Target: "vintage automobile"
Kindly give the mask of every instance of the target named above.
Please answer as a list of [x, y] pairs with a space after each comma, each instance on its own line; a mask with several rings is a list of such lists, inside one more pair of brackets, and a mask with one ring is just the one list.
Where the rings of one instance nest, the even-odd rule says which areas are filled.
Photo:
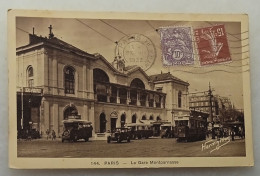
[[83, 140], [88, 141], [91, 136], [92, 138], [92, 129], [93, 131], [92, 123], [86, 120], [76, 119], [70, 119], [66, 120], [63, 120], [64, 127], [64, 131], [62, 135], [62, 142], [66, 141], [64, 140], [76, 142], [77, 141], [80, 139], [85, 139]]
[[140, 139], [142, 138], [146, 138], [146, 139], [152, 136], [153, 136], [152, 124], [136, 123], [130, 123], [126, 125], [130, 130], [131, 139], [136, 139], [136, 138]]
[[125, 141], [130, 142], [130, 133], [129, 128], [116, 128], [107, 138], [107, 143], [110, 143], [111, 141], [115, 141], [119, 143], [123, 141], [123, 140], [127, 140]]
[[169, 123], [170, 124], [162, 124], [160, 127], [161, 131], [160, 129], [160, 134], [161, 138], [173, 138], [174, 136], [174, 129], [173, 124]]

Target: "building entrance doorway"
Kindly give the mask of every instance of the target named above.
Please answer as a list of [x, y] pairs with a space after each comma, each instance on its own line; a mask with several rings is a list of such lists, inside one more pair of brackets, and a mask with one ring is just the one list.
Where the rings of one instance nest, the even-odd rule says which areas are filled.
[[116, 124], [117, 118], [111, 118], [111, 132], [114, 132], [116, 128]]
[[101, 113], [100, 116], [100, 133], [104, 133], [106, 130], [106, 121], [107, 123], [106, 119], [106, 115], [103, 113]]

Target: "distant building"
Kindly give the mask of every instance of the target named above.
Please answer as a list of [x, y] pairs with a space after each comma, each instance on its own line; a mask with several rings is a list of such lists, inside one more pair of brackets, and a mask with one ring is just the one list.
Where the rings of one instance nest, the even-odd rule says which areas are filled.
[[174, 117], [189, 114], [189, 110], [187, 94], [189, 84], [175, 77], [169, 73], [165, 73], [149, 76], [139, 66], [126, 66], [120, 56], [116, 56], [112, 64], [107, 61], [104, 57], [98, 54], [90, 54], [75, 47], [57, 38], [51, 33], [49, 38], [29, 34], [29, 44], [16, 49], [17, 61], [17, 131], [32, 128], [36, 129], [44, 133], [48, 129], [49, 131], [54, 130], [57, 134], [61, 135], [63, 128], [62, 120], [66, 119], [71, 116], [75, 116], [93, 122], [94, 133], [104, 133], [112, 130], [116, 127], [124, 126], [127, 123], [140, 123], [146, 121], [168, 121], [172, 122]]
[[231, 100], [227, 97], [224, 97], [217, 95], [216, 96], [218, 100], [220, 110], [228, 110], [232, 108], [232, 104]]
[[[211, 99], [211, 106], [210, 103], [210, 97], [207, 91], [203, 93], [197, 94], [191, 94], [189, 97], [189, 106], [190, 110], [198, 111], [208, 113], [209, 115], [208, 122], [210, 122], [214, 121], [219, 118], [219, 101], [217, 97], [216, 96], [212, 96]], [[211, 111], [212, 113], [212, 117], [210, 117]]]

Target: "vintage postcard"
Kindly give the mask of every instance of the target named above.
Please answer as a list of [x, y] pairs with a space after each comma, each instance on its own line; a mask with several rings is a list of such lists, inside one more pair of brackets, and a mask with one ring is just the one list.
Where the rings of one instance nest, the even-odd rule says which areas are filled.
[[9, 167], [14, 168], [155, 168], [180, 167], [221, 167], [254, 166], [253, 151], [250, 88], [249, 32], [247, 15], [224, 14], [220, 15], [206, 14], [172, 14], [69, 12], [18, 10], [9, 10], [8, 15], [9, 110]]

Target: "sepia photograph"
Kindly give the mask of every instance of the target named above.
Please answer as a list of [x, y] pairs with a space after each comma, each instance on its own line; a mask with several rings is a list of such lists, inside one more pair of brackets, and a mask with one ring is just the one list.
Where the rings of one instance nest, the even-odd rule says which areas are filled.
[[[9, 36], [12, 42], [9, 46], [9, 95], [12, 101], [9, 105], [10, 116], [9, 153], [11, 158], [10, 167], [27, 168], [63, 168], [66, 164], [71, 168], [118, 168], [163, 167], [186, 167], [253, 166], [252, 131], [250, 93], [250, 72], [249, 59], [248, 20], [246, 15], [194, 15], [166, 14], [96, 13], [76, 13], [54, 12], [50, 13], [23, 11], [11, 11], [9, 15]], [[50, 165], [50, 161], [55, 161], [58, 165]], [[85, 164], [77, 164], [77, 161], [85, 161]]]

